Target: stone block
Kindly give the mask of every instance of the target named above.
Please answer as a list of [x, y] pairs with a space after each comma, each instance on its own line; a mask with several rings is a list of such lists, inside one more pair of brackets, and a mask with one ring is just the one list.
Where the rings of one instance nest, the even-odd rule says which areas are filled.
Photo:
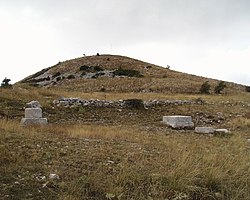
[[163, 116], [163, 123], [166, 124], [171, 127], [175, 129], [184, 129], [182, 128], [192, 129], [194, 126], [194, 122], [193, 124], [192, 117], [190, 116], [180, 116], [176, 115], [178, 116]]
[[26, 108], [25, 111], [25, 118], [42, 118], [42, 109], [37, 107], [38, 108]]
[[22, 118], [21, 123], [21, 125], [47, 125], [48, 123], [47, 118]]
[[209, 134], [213, 134], [215, 131], [215, 129], [211, 127], [196, 127], [195, 130], [196, 133]]
[[227, 129], [215, 129], [215, 134], [224, 135], [230, 134], [230, 131]]

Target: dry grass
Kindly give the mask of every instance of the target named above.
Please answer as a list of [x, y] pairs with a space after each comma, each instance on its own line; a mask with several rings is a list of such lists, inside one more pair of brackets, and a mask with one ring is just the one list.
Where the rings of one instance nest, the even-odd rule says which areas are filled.
[[[152, 93], [113, 92], [103, 92], [84, 93], [79, 90], [66, 90], [58, 88], [31, 88], [27, 86], [15, 85], [13, 90], [5, 90], [0, 88], [0, 100], [1, 115], [9, 119], [0, 119], [0, 199], [104, 199], [188, 199], [202, 199], [206, 200], [217, 199], [248, 200], [250, 195], [250, 156], [250, 143], [245, 139], [249, 137], [249, 93], [239, 93], [235, 95], [196, 95]], [[141, 110], [101, 108], [54, 108], [52, 102], [60, 96], [114, 100], [136, 98], [145, 100], [160, 99], [177, 99], [194, 100], [200, 97], [209, 103], [204, 105], [191, 105], [158, 107], [147, 110]], [[211, 120], [217, 120], [217, 112], [223, 113], [223, 121], [212, 125], [229, 128], [233, 132], [233, 137], [212, 137], [195, 134], [191, 131], [175, 131], [168, 129], [159, 122], [164, 114], [188, 114], [194, 117], [199, 113]], [[45, 114], [49, 119], [50, 125], [43, 127], [20, 127], [19, 122], [24, 110], [25, 103], [33, 100], [39, 100], [44, 107]], [[59, 175], [60, 179], [51, 181], [48, 177], [51, 172]], [[17, 118], [11, 121], [10, 118]], [[78, 122], [81, 117], [82, 121]]]
[[[250, 183], [249, 175], [250, 171], [249, 143], [241, 135], [241, 128], [230, 138], [210, 137], [194, 134], [189, 131], [182, 133], [173, 133], [157, 132], [149, 134], [132, 127], [120, 126], [109, 127], [101, 125], [69, 125], [61, 126], [53, 125], [45, 127], [20, 127], [18, 122], [12, 121], [0, 120], [1, 129], [0, 140], [0, 170], [0, 199], [7, 199], [139, 199], [244, 199], [249, 199], [250, 193], [249, 187]], [[59, 175], [60, 179], [56, 180], [49, 180], [48, 176], [51, 172]]]

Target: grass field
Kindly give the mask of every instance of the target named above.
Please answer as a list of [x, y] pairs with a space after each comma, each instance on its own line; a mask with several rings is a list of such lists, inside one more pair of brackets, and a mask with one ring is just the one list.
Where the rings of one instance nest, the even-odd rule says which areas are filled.
[[[49, 88], [37, 88], [14, 86], [13, 89], [0, 89], [0, 199], [56, 199], [67, 200], [90, 199], [109, 199], [113, 200], [128, 199], [146, 199], [197, 200], [201, 199], [208, 200], [221, 199], [240, 200], [248, 200], [250, 196], [250, 140], [250, 94], [242, 92], [235, 94], [214, 95], [146, 93], [123, 93], [95, 92], [87, 93]], [[61, 96], [68, 97], [73, 97], [116, 100], [134, 98], [146, 100], [158, 99], [163, 100], [173, 99], [192, 100], [201, 98], [207, 103], [200, 105], [174, 105], [162, 107], [154, 107], [147, 110], [143, 109], [126, 109], [86, 107], [80, 108], [71, 108], [55, 107], [52, 102]], [[217, 128], [228, 128], [232, 133], [231, 137], [200, 135], [195, 134], [193, 130], [172, 130], [161, 123], [162, 115], [186, 114], [192, 116], [196, 125], [208, 125]], [[32, 100], [39, 100], [43, 107], [44, 115], [49, 121], [49, 125], [44, 127], [20, 127], [20, 120], [24, 113], [25, 104]], [[50, 174], [56, 174], [55, 178], [50, 179]]]
[[[172, 131], [151, 133], [142, 131], [134, 127], [121, 126], [87, 125], [50, 125], [46, 127], [21, 127], [18, 121], [2, 120], [0, 122], [1, 128], [0, 141], [0, 167], [1, 171], [0, 182], [0, 199], [7, 199], [236, 199], [249, 199], [250, 193], [250, 174], [250, 142], [246, 140], [250, 124], [250, 120], [246, 120], [235, 129], [232, 137], [212, 137], [195, 134], [191, 131], [177, 132]], [[57, 174], [59, 178], [53, 180], [49, 179], [49, 174]]]

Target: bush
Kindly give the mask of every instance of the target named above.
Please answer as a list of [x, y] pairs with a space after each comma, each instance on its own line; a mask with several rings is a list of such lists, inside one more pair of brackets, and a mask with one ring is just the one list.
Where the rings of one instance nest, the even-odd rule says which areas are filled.
[[90, 66], [84, 65], [80, 67], [80, 71], [97, 72], [105, 70], [100, 66]]
[[215, 86], [214, 92], [217, 94], [221, 94], [222, 90], [225, 90], [223, 89], [227, 86], [226, 85], [224, 81], [220, 81], [216, 87]]
[[52, 74], [52, 78], [54, 78], [60, 76], [61, 74], [62, 73], [59, 72], [55, 73], [53, 76]]
[[75, 76], [74, 75], [70, 75], [66, 78], [69, 79], [75, 79]]
[[121, 76], [136, 77], [143, 77], [143, 76], [139, 71], [135, 70], [129, 70], [120, 68], [116, 70], [112, 73], [116, 76]]
[[250, 86], [246, 86], [245, 90], [246, 88], [246, 92], [250, 92]]
[[94, 71], [103, 71], [103, 68], [99, 66], [96, 66], [92, 67]]
[[1, 86], [2, 87], [10, 87], [13, 86], [9, 83], [11, 80], [7, 78], [6, 78], [2, 81]]
[[211, 87], [208, 81], [204, 82], [201, 86], [200, 90], [199, 90], [201, 94], [210, 94], [210, 89]]
[[82, 71], [86, 71], [90, 69], [90, 67], [86, 65], [84, 65], [80, 67], [81, 72]]
[[125, 104], [124, 104], [126, 107], [138, 109], [144, 108], [144, 104], [142, 99], [128, 99], [123, 101], [125, 101]]

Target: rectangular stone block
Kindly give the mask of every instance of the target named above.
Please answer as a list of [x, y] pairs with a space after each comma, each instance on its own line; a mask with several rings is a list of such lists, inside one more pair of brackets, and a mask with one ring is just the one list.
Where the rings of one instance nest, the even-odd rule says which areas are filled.
[[42, 109], [40, 108], [26, 108], [25, 111], [25, 118], [42, 118]]
[[21, 125], [47, 125], [48, 123], [47, 118], [22, 118], [21, 123]]
[[196, 133], [209, 134], [213, 134], [215, 130], [214, 128], [210, 127], [196, 127], [195, 130]]
[[191, 129], [194, 127], [194, 123], [192, 121], [192, 117], [190, 116], [163, 116], [163, 123], [164, 123], [173, 128], [178, 129], [186, 128]]

